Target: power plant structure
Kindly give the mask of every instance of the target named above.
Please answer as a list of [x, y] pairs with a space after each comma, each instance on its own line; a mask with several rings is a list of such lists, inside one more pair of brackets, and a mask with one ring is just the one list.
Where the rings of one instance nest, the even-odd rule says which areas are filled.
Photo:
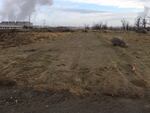
[[32, 23], [29, 21], [2, 21], [0, 24], [0, 29], [22, 29], [30, 27], [33, 27], [33, 23]]

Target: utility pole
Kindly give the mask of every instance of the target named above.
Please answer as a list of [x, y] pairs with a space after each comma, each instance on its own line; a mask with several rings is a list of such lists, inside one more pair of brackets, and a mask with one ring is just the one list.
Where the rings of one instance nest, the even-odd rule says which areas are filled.
[[29, 27], [32, 26], [31, 23], [31, 15], [29, 15]]
[[46, 24], [46, 20], [44, 18], [43, 22], [43, 26], [44, 28]]

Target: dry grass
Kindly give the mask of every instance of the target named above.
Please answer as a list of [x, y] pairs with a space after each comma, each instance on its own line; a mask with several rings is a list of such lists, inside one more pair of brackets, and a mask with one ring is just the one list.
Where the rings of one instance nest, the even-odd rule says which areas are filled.
[[[2, 35], [8, 38], [6, 38], [0, 42], [1, 47], [8, 47], [0, 50], [0, 74], [1, 78], [9, 78], [17, 82], [18, 86], [32, 87], [38, 90], [67, 90], [78, 95], [82, 95], [92, 93], [104, 94], [113, 96], [134, 97], [143, 97], [146, 90], [150, 88], [150, 58], [149, 45], [150, 41], [149, 34], [140, 35], [136, 33], [132, 32], [124, 33], [118, 32], [110, 32], [104, 33], [94, 32], [82, 33], [78, 32], [70, 33], [39, 33], [29, 32], [27, 33], [16, 33], [15, 36], [20, 38], [14, 38], [12, 34]], [[116, 36], [121, 36], [128, 43], [129, 47], [127, 48], [113, 47], [111, 44], [111, 39]], [[134, 71], [132, 70], [134, 65]], [[12, 38], [11, 40], [8, 39]]]

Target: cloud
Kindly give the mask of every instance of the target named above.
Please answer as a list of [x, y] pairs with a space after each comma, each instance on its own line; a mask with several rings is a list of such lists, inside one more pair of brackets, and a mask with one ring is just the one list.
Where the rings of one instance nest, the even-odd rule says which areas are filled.
[[102, 11], [92, 10], [88, 9], [90, 10], [84, 9], [78, 9], [64, 8], [59, 8], [61, 9], [57, 9], [65, 12], [79, 13], [84, 14], [97, 13], [107, 13], [107, 11]]
[[150, 3], [150, 1], [148, 0], [66, 0], [64, 1], [68, 1], [76, 3], [84, 3], [93, 4], [107, 6], [112, 6], [122, 8], [140, 8], [140, 9], [144, 8], [145, 5], [150, 6], [150, 4], [147, 3]]
[[[76, 12], [66, 11], [54, 9], [53, 8], [48, 10], [47, 11], [47, 12], [42, 11], [36, 14], [35, 13], [36, 17], [33, 17], [32, 20], [37, 22], [37, 24], [43, 25], [44, 19], [46, 23], [46, 25], [55, 26], [79, 26], [90, 25], [90, 26], [97, 23], [102, 23], [100, 22], [106, 23], [111, 26], [120, 26], [121, 24], [121, 20], [124, 18], [130, 22], [130, 24], [134, 24], [135, 19], [138, 15], [139, 14], [135, 12], [125, 13], [113, 13], [109, 12], [97, 13], [84, 13]], [[53, 12], [48, 15], [46, 14], [49, 12]]]

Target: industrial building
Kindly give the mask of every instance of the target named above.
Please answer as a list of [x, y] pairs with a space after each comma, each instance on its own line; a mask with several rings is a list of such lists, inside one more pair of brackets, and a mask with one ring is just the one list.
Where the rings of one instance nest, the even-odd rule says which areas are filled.
[[33, 23], [26, 21], [2, 21], [0, 24], [0, 29], [23, 29], [25, 27], [32, 27], [33, 25]]

